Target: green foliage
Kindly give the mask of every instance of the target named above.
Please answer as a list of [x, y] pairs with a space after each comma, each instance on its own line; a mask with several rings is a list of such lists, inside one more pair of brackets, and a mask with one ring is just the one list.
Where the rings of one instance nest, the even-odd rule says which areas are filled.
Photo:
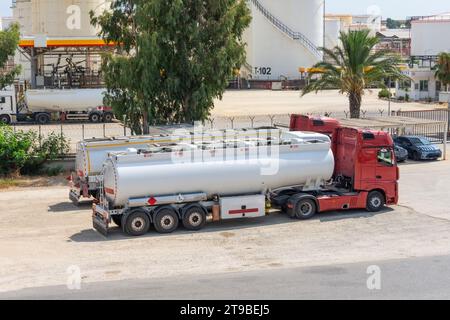
[[351, 31], [347, 33], [341, 32], [340, 37], [341, 46], [337, 46], [332, 49], [321, 48], [328, 60], [317, 63], [310, 72], [308, 76], [310, 80], [318, 76], [317, 81], [311, 82], [303, 88], [303, 95], [313, 92], [334, 88], [339, 88], [341, 93], [346, 93], [349, 99], [350, 117], [359, 119], [360, 115], [362, 97], [366, 88], [379, 87], [385, 87], [384, 80], [388, 78], [394, 81], [409, 78], [403, 75], [399, 67], [402, 62], [400, 56], [387, 50], [373, 50], [379, 41], [377, 37], [372, 37], [369, 30], [360, 30], [356, 31]]
[[20, 131], [15, 132], [10, 126], [4, 125], [0, 125], [0, 175], [13, 175], [18, 176], [20, 173], [27, 174], [37, 173], [47, 161], [54, 160], [59, 156], [69, 153], [69, 144], [68, 140], [64, 135], [56, 133], [50, 133], [47, 137], [40, 140], [37, 134], [33, 131], [24, 132]]
[[242, 40], [242, 34], [251, 21], [250, 12], [244, 0], [176, 0], [172, 1], [158, 0], [114, 0], [111, 5], [112, 10], [95, 17], [91, 11], [92, 24], [101, 27], [100, 35], [107, 41], [116, 43], [117, 49], [115, 54], [105, 56], [103, 69], [108, 90], [107, 101], [113, 108], [118, 118], [122, 118], [132, 129], [135, 134], [147, 133], [148, 124], [161, 124], [187, 122], [205, 120], [209, 117], [215, 98], [221, 98], [231, 76], [245, 61], [245, 45]]
[[399, 96], [398, 99], [398, 101], [405, 101], [405, 97], [403, 96]]
[[450, 84], [450, 53], [444, 52], [443, 52], [439, 54], [438, 58], [438, 62], [437, 62], [435, 75], [438, 80], [441, 81], [442, 85], [446, 87], [447, 91]]
[[384, 88], [378, 93], [378, 97], [381, 98], [388, 98], [392, 97], [392, 93], [386, 88]]
[[409, 94], [406, 94], [405, 97], [405, 101], [408, 102], [410, 101], [410, 97]]
[[9, 58], [14, 55], [19, 43], [20, 37], [19, 27], [18, 24], [13, 24], [11, 27], [3, 31], [0, 31], [0, 90], [13, 83], [14, 80], [21, 70], [21, 66], [17, 66], [9, 70], [3, 70]]
[[397, 29], [401, 28], [402, 24], [402, 22], [400, 21], [394, 20], [390, 18], [388, 18], [386, 22], [386, 27], [389, 29]]

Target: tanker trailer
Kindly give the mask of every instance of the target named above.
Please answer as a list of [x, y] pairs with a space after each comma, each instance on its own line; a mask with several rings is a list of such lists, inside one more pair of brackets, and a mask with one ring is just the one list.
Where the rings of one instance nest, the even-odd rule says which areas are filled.
[[121, 152], [126, 151], [131, 148], [136, 149], [143, 149], [153, 147], [162, 147], [179, 143], [186, 143], [194, 141], [201, 142], [208, 142], [223, 139], [224, 135], [235, 139], [240, 138], [251, 139], [255, 138], [266, 139], [270, 136], [272, 140], [280, 136], [280, 132], [277, 128], [226, 130], [213, 130], [194, 132], [189, 131], [185, 128], [181, 128], [164, 134], [145, 136], [118, 137], [84, 140], [77, 143], [75, 167], [75, 171], [71, 173], [69, 198], [77, 206], [81, 198], [87, 199], [92, 198], [97, 199], [99, 183], [102, 179], [101, 172], [103, 164], [110, 152]]
[[44, 90], [29, 90], [25, 92], [24, 99], [27, 110], [26, 115], [39, 124], [45, 124], [54, 119], [63, 121], [68, 120], [89, 120], [90, 122], [97, 123], [102, 121], [110, 123], [113, 119], [113, 113], [111, 108], [104, 105], [103, 101], [105, 89], [48, 89]]
[[94, 228], [106, 235], [112, 220], [122, 227], [123, 231], [131, 235], [142, 235], [148, 231], [151, 222], [156, 230], [161, 233], [170, 233], [176, 229], [180, 221], [188, 230], [200, 230], [210, 215], [214, 221], [239, 218], [252, 218], [264, 216], [267, 202], [272, 191], [294, 187], [299, 192], [316, 191], [332, 177], [334, 166], [334, 160], [329, 137], [320, 134], [295, 132], [282, 132], [278, 142], [262, 143], [262, 139], [225, 141], [208, 144], [192, 144], [192, 152], [183, 152], [176, 148], [162, 152], [153, 152], [152, 150], [111, 154], [103, 166], [99, 203], [94, 206], [93, 220]]

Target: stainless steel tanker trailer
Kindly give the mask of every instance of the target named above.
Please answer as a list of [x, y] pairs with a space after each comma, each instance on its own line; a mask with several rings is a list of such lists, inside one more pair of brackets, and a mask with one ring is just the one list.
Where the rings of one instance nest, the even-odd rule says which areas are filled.
[[[101, 173], [102, 167], [110, 152], [122, 152], [132, 148], [136, 149], [155, 148], [163, 148], [175, 144], [196, 141], [202, 141], [221, 140], [225, 137], [250, 139], [255, 138], [279, 137], [280, 131], [274, 128], [266, 127], [266, 128], [227, 130], [190, 131], [184, 128], [180, 128], [177, 130], [170, 129], [166, 132], [161, 134], [149, 136], [111, 137], [112, 138], [90, 139], [78, 142], [76, 150], [75, 171], [73, 171], [70, 177], [70, 187], [69, 198], [76, 206], [82, 199], [97, 199], [99, 183], [102, 178]], [[162, 132], [167, 131], [161, 129]]]
[[151, 222], [159, 233], [169, 233], [176, 229], [180, 221], [188, 229], [197, 230], [203, 227], [209, 214], [214, 221], [225, 219], [262, 217], [266, 214], [266, 205], [269, 193], [279, 189], [296, 187], [300, 190], [316, 190], [333, 176], [334, 160], [330, 145], [330, 137], [315, 133], [285, 132], [278, 131], [278, 142], [266, 137], [258, 139], [193, 143], [183, 143], [163, 152], [151, 150], [136, 150], [119, 153], [112, 153], [103, 165], [99, 202], [94, 207], [93, 220], [95, 229], [107, 235], [111, 220], [122, 227], [123, 231], [131, 235], [142, 235], [148, 231]]
[[200, 230], [208, 220], [216, 221], [229, 219], [263, 217], [268, 207], [279, 209], [292, 218], [307, 220], [319, 212], [340, 210], [363, 209], [373, 212], [379, 211], [386, 205], [397, 204], [399, 171], [396, 163], [393, 140], [387, 132], [345, 128], [337, 128], [331, 141], [327, 135], [304, 132], [278, 132], [278, 140], [270, 137], [243, 139], [228, 139], [220, 141], [199, 141], [183, 142], [164, 148], [132, 149], [122, 152], [110, 153], [102, 168], [99, 191], [99, 203], [93, 205], [93, 227], [106, 236], [113, 221], [128, 235], [138, 236], [145, 234], [152, 223], [158, 233], [171, 233], [181, 224], [189, 230]]

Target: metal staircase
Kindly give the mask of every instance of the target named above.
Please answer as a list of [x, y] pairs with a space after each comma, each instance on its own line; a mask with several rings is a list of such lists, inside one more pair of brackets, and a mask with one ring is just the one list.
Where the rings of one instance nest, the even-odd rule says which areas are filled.
[[305, 35], [300, 32], [294, 31], [286, 25], [280, 20], [276, 17], [271, 14], [258, 0], [248, 0], [253, 3], [258, 10], [278, 29], [292, 39], [299, 42], [312, 54], [318, 59], [322, 59], [322, 53]]

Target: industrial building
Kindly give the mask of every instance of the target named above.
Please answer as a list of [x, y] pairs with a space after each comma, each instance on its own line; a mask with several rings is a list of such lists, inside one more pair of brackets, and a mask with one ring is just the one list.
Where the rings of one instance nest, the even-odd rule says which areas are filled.
[[396, 86], [396, 97], [401, 99], [404, 98], [417, 101], [421, 100], [446, 102], [450, 102], [450, 95], [435, 77], [435, 72], [434, 68], [436, 64], [438, 55], [442, 52], [450, 52], [450, 38], [445, 36], [439, 36], [450, 34], [450, 13], [446, 13], [432, 16], [420, 17], [411, 17], [411, 56], [409, 69], [405, 71], [405, 74], [410, 77], [413, 81], [399, 82]]
[[100, 0], [13, 0], [12, 4], [13, 14], [13, 20], [20, 24], [21, 34], [20, 49], [15, 58], [15, 64], [22, 64], [22, 73], [19, 79], [29, 81], [32, 87], [93, 87], [102, 85], [100, 73], [101, 60], [100, 54], [107, 47], [102, 40], [98, 38], [96, 29], [90, 23], [89, 11], [101, 12], [107, 7], [108, 1]]
[[[89, 81], [83, 81], [82, 78], [94, 78], [98, 75], [100, 64], [100, 52], [106, 48], [97, 35], [98, 30], [90, 25], [89, 10], [101, 12], [107, 8], [111, 1], [97, 0], [13, 0], [13, 21], [20, 23], [22, 36], [21, 49], [15, 60], [19, 64], [24, 65], [20, 79], [30, 81], [33, 87], [58, 87], [86, 85]], [[244, 40], [247, 44], [247, 62], [241, 70], [241, 77], [257, 82], [298, 79], [302, 76], [298, 71], [300, 67], [309, 67], [322, 59], [322, 54], [317, 48], [324, 45], [324, 0], [247, 0], [253, 17], [251, 25], [245, 33]]]

